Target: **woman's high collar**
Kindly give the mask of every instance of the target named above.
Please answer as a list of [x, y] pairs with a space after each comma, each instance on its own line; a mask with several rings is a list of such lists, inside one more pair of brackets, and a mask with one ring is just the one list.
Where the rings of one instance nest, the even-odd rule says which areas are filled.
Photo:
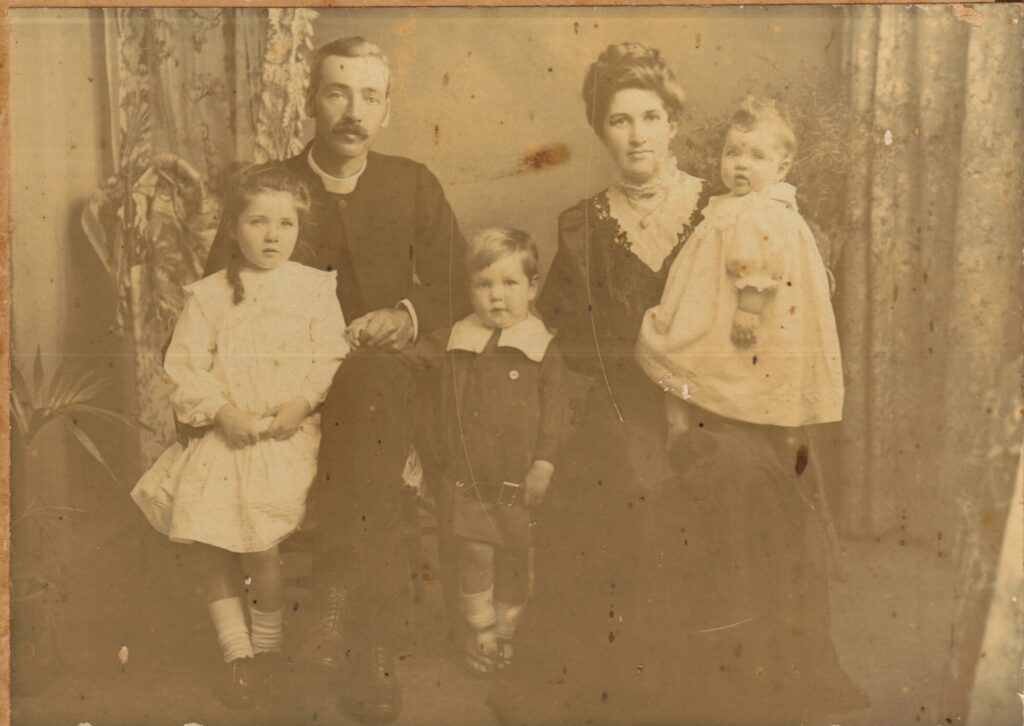
[[639, 182], [629, 179], [620, 172], [616, 173], [615, 184], [630, 200], [637, 201], [649, 198], [665, 191], [678, 183], [682, 175], [678, 167], [676, 157], [672, 156], [663, 161], [657, 173], [645, 181]]

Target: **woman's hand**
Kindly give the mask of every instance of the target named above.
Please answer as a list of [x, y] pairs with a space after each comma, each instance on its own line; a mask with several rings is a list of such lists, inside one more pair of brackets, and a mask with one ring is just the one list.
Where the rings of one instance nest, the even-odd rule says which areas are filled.
[[265, 415], [275, 417], [265, 433], [266, 437], [281, 441], [289, 439], [294, 435], [305, 418], [309, 416], [311, 412], [308, 400], [301, 395], [274, 407], [267, 411]]
[[218, 410], [214, 420], [215, 425], [232, 449], [239, 449], [256, 443], [260, 440], [260, 435], [254, 419], [241, 411], [232, 404], [226, 404]]
[[553, 463], [542, 460], [536, 460], [533, 464], [525, 479], [524, 504], [528, 507], [539, 505], [543, 499], [550, 484], [554, 469]]
[[757, 339], [757, 330], [760, 323], [760, 315], [739, 309], [734, 316], [731, 338], [734, 344], [740, 347], [748, 347], [754, 344]]

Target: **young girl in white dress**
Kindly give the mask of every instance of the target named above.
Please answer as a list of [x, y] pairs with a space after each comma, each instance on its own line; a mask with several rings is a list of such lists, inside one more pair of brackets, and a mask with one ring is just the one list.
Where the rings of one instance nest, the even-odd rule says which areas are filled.
[[[309, 211], [310, 195], [299, 178], [276, 164], [253, 166], [239, 173], [225, 203], [224, 219], [231, 221], [235, 249], [230, 266], [186, 287], [186, 301], [165, 357], [165, 371], [174, 388], [170, 399], [179, 422], [205, 430], [200, 437], [171, 446], [137, 484], [131, 495], [154, 527], [175, 542], [193, 543], [202, 549], [209, 609], [228, 670], [219, 693], [230, 706], [246, 706], [253, 697], [251, 668], [256, 660], [272, 674], [276, 655], [281, 652], [284, 592], [278, 545], [299, 527], [316, 470], [320, 433], [318, 409], [349, 346], [344, 336], [345, 324], [336, 293], [336, 272], [325, 272], [289, 261]], [[249, 629], [241, 599], [239, 558], [249, 583]]]
[[666, 396], [670, 442], [689, 429], [688, 403], [728, 418], [750, 423], [792, 427], [840, 420], [842, 411], [843, 385], [839, 344], [830, 298], [829, 278], [810, 229], [797, 210], [794, 186], [784, 182], [796, 149], [795, 133], [773, 103], [749, 97], [732, 118], [722, 153], [721, 174], [730, 193], [710, 199], [701, 223], [674, 262], [659, 305], [646, 312], [637, 344], [637, 360], [649, 377], [672, 395]]

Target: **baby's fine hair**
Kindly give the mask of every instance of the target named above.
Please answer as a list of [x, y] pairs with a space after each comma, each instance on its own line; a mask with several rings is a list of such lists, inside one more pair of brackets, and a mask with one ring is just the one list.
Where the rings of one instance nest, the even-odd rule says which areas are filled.
[[764, 99], [751, 95], [742, 102], [729, 121], [729, 128], [735, 128], [745, 132], [750, 131], [757, 127], [770, 127], [774, 133], [779, 143], [790, 158], [795, 157], [797, 146], [796, 135], [784, 112], [779, 106], [774, 99]]
[[471, 273], [484, 269], [506, 255], [515, 254], [520, 257], [524, 273], [528, 279], [532, 280], [537, 277], [539, 269], [539, 254], [537, 246], [532, 236], [525, 232], [514, 228], [495, 227], [480, 230], [467, 242], [465, 259], [467, 271]]
[[301, 244], [310, 216], [311, 199], [309, 191], [302, 179], [279, 162], [244, 165], [230, 177], [222, 216], [232, 241], [231, 255], [227, 270], [228, 280], [234, 292], [233, 301], [237, 306], [244, 298], [244, 288], [239, 273], [245, 262], [236, 234], [238, 220], [252, 199], [259, 194], [270, 192], [283, 192], [292, 195], [299, 224], [299, 238], [297, 244]]

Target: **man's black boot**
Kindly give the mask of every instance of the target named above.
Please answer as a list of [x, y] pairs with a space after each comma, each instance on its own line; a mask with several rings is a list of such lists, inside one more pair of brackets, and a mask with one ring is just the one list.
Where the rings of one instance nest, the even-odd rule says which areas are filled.
[[341, 578], [337, 575], [329, 576], [325, 574], [317, 579], [316, 590], [316, 612], [317, 620], [305, 658], [313, 664], [336, 673], [342, 668], [345, 662], [344, 651], [344, 624], [349, 593]]
[[355, 665], [355, 671], [343, 698], [344, 708], [348, 715], [366, 724], [387, 724], [396, 720], [401, 712], [401, 688], [395, 675], [393, 650], [380, 644], [367, 649], [361, 653]]

